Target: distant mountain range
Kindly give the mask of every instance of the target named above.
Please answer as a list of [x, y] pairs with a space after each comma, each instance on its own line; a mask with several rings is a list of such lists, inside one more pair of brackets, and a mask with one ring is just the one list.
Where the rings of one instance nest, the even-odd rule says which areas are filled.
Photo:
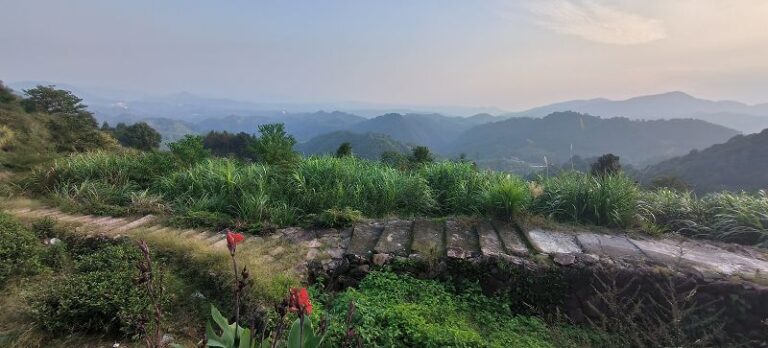
[[607, 153], [613, 153], [620, 156], [623, 162], [639, 165], [653, 163], [667, 158], [684, 154], [693, 149], [703, 148], [726, 140], [739, 133], [731, 129], [703, 121], [686, 119], [641, 121], [624, 118], [611, 118], [607, 119], [573, 112], [557, 112], [542, 118], [519, 117], [473, 127], [459, 136], [451, 145], [451, 152], [455, 153], [464, 152], [469, 158], [481, 160], [504, 158], [517, 158], [525, 161], [542, 162], [545, 155], [550, 163], [563, 163], [573, 155], [585, 157], [598, 156]]
[[565, 111], [573, 111], [606, 117], [623, 117], [648, 120], [686, 118], [699, 119], [718, 124], [747, 133], [758, 132], [768, 127], [768, 103], [752, 105], [734, 101], [714, 101], [697, 98], [679, 91], [660, 94], [636, 97], [624, 100], [610, 100], [603, 98], [567, 101], [533, 108], [525, 111], [503, 114], [502, 117], [543, 117], [554, 112]]
[[643, 175], [644, 181], [649, 182], [658, 177], [675, 177], [681, 179], [692, 186], [698, 192], [708, 192], [724, 190], [738, 191], [742, 190], [751, 191], [763, 189], [768, 189], [768, 129], [760, 133], [747, 135], [739, 135], [734, 137], [722, 144], [718, 144], [699, 151], [694, 150], [686, 155], [667, 160], [646, 169]]
[[[466, 117], [453, 117], [438, 113], [406, 112], [407, 108], [360, 103], [349, 103], [335, 110], [332, 104], [299, 104], [257, 103], [215, 98], [207, 98], [188, 93], [157, 97], [130, 95], [120, 99], [121, 91], [93, 91], [66, 85], [58, 85], [81, 95], [99, 120], [111, 123], [146, 121], [163, 135], [165, 141], [173, 141], [189, 133], [205, 134], [213, 129], [256, 134], [260, 124], [280, 122], [302, 143], [302, 150], [308, 153], [325, 153], [335, 149], [341, 142], [355, 140], [358, 149], [388, 148], [395, 141], [395, 147], [425, 145], [444, 157], [455, 157], [462, 153], [484, 166], [514, 171], [543, 161], [544, 155], [551, 163], [566, 162], [571, 154], [589, 157], [611, 152], [621, 156], [623, 162], [643, 166], [723, 142], [740, 132], [753, 133], [768, 127], [768, 104], [750, 105], [733, 101], [712, 101], [693, 97], [680, 91], [623, 100], [593, 99], [562, 102], [513, 113], [481, 113]], [[10, 85], [18, 90], [47, 82], [28, 82]], [[332, 107], [333, 112], [317, 111], [323, 107]], [[383, 134], [390, 138], [384, 139], [369, 134]], [[375, 157], [377, 150], [365, 154]]]

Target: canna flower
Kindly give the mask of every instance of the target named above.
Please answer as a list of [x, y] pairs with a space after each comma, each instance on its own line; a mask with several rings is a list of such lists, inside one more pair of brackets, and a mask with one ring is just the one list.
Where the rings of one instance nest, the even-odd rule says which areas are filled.
[[243, 241], [244, 240], [244, 236], [240, 233], [234, 233], [229, 230], [226, 231], [227, 246], [230, 252], [230, 253], [234, 255], [236, 249], [236, 245]]
[[293, 312], [297, 312], [301, 315], [310, 315], [312, 311], [312, 306], [310, 298], [308, 292], [306, 288], [297, 289], [295, 288], [291, 288], [289, 297], [288, 306], [289, 311]]

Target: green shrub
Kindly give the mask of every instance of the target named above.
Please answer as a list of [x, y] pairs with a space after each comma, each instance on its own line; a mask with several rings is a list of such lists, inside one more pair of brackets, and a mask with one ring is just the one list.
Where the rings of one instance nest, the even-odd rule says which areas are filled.
[[44, 217], [32, 223], [32, 229], [35, 234], [38, 238], [50, 238], [56, 235], [54, 230], [55, 224], [55, 220], [49, 217]]
[[605, 226], [615, 226], [624, 227], [632, 225], [639, 221], [637, 212], [639, 195], [640, 191], [636, 183], [622, 174], [597, 177], [576, 172], [569, 172], [542, 180], [544, 192], [534, 201], [534, 208], [535, 212], [563, 221], [567, 221]]
[[[439, 282], [380, 272], [375, 272], [368, 275], [360, 284], [359, 289], [349, 289], [334, 299], [329, 309], [332, 318], [344, 318], [350, 301], [354, 301], [356, 308], [354, 327], [361, 337], [364, 346], [407, 347], [541, 347], [580, 346], [582, 342], [570, 337], [558, 328], [551, 328], [537, 318], [514, 315], [503, 302], [483, 295], [476, 285], [458, 294]], [[333, 346], [339, 346], [346, 332], [345, 324], [337, 320], [331, 322], [326, 340]], [[553, 338], [556, 333], [561, 337], [556, 342]]]
[[133, 281], [136, 275], [135, 265], [141, 256], [133, 245], [119, 244], [106, 246], [91, 253], [77, 258], [74, 265], [74, 272], [56, 278], [51, 282], [40, 287], [31, 299], [31, 303], [41, 327], [53, 332], [93, 332], [115, 334], [131, 334], [135, 332], [140, 316], [148, 304], [148, 299], [140, 287], [134, 286]]
[[32, 274], [40, 270], [40, 257], [42, 250], [41, 244], [34, 233], [7, 214], [0, 213], [0, 261], [0, 287], [12, 276]]
[[168, 144], [171, 152], [183, 166], [190, 166], [201, 162], [211, 157], [210, 150], [204, 148], [203, 137], [198, 135], [186, 135], [185, 137], [175, 142]]
[[316, 225], [324, 227], [343, 227], [350, 226], [354, 223], [361, 220], [363, 217], [361, 212], [348, 208], [340, 209], [332, 208], [325, 211], [318, 216], [315, 222]]

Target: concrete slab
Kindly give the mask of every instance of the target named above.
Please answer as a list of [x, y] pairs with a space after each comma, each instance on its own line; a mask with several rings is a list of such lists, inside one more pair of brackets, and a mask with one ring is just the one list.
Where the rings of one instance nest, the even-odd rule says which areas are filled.
[[374, 248], [374, 252], [394, 255], [399, 256], [409, 256], [409, 251], [413, 224], [412, 221], [402, 220], [390, 220], [385, 223], [384, 229]]
[[456, 220], [448, 220], [446, 223], [446, 253], [449, 258], [465, 259], [479, 256], [480, 252], [479, 239], [477, 233], [469, 223]]
[[498, 221], [494, 221], [493, 224], [508, 254], [520, 256], [526, 256], [530, 254], [528, 248], [521, 239], [515, 227], [511, 223]]
[[540, 229], [532, 229], [526, 232], [527, 238], [535, 249], [540, 252], [549, 254], [558, 253], [580, 253], [582, 250], [575, 241], [574, 235], [561, 232], [548, 231]]
[[384, 229], [383, 223], [377, 222], [369, 222], [365, 223], [360, 223], [355, 225], [352, 234], [347, 250], [347, 254], [368, 257], [372, 252], [378, 240]]
[[486, 221], [482, 221], [474, 226], [478, 234], [481, 253], [485, 256], [497, 256], [506, 254], [501, 241], [496, 231], [490, 222]]
[[576, 239], [586, 253], [606, 256], [614, 258], [626, 258], [628, 257], [639, 258], [644, 256], [640, 250], [626, 238], [622, 236], [590, 233], [580, 233], [576, 235]]
[[431, 259], [444, 256], [445, 254], [445, 242], [444, 231], [445, 225], [444, 221], [438, 220], [419, 219], [414, 222], [413, 233], [412, 253], [420, 257], [427, 259]]

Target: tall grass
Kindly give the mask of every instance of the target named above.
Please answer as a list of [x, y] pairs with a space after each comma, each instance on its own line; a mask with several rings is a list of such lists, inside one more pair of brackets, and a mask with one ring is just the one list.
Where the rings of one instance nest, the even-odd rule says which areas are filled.
[[339, 158], [325, 157], [313, 157], [301, 161], [287, 185], [288, 203], [296, 207], [306, 214], [316, 214], [332, 208], [338, 209], [349, 208], [360, 211], [366, 216], [375, 217], [390, 214], [412, 215], [429, 213], [433, 208], [434, 201], [427, 182], [422, 178], [412, 173], [399, 171], [381, 164], [352, 157]]
[[56, 160], [50, 168], [36, 169], [23, 184], [32, 191], [40, 192], [51, 191], [65, 185], [78, 184], [89, 180], [101, 182], [110, 185], [124, 185], [133, 184], [139, 187], [148, 187], [161, 177], [170, 173], [177, 169], [178, 165], [169, 152], [144, 152], [128, 151], [116, 153], [112, 152], [101, 151], [88, 153], [75, 154], [63, 159]]
[[768, 195], [763, 191], [756, 194], [725, 192], [710, 194], [698, 199], [690, 192], [678, 192], [663, 189], [643, 194], [643, 204], [648, 207], [647, 211], [649, 220], [671, 232], [699, 238], [713, 239], [749, 245], [768, 247]]
[[208, 159], [188, 169], [178, 171], [160, 179], [155, 189], [167, 199], [172, 200], [175, 206], [182, 211], [197, 211], [220, 212], [235, 217], [250, 221], [261, 221], [267, 218], [269, 213], [268, 204], [270, 200], [267, 192], [269, 169], [265, 166], [256, 164], [242, 165], [231, 159]]
[[574, 172], [568, 172], [555, 177], [546, 178], [542, 182], [545, 191], [534, 201], [534, 211], [558, 220], [605, 226], [627, 227], [632, 225], [638, 221], [638, 199], [640, 191], [638, 187], [633, 181], [622, 174], [600, 177]]
[[481, 211], [483, 200], [483, 192], [489, 187], [491, 175], [477, 170], [469, 163], [439, 162], [423, 166], [418, 172], [427, 182], [434, 195], [436, 206], [435, 213], [439, 215], [458, 214], [475, 214]]

